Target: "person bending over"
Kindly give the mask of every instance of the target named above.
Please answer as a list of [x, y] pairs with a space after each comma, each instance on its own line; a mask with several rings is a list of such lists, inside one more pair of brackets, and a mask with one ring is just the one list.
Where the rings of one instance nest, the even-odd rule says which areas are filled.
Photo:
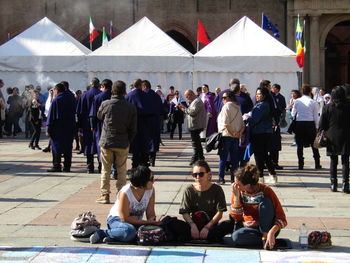
[[[232, 235], [232, 239], [235, 246], [244, 247], [251, 247], [262, 246], [266, 249], [274, 249], [276, 242], [276, 237], [279, 233], [281, 229], [287, 225], [287, 222], [285, 214], [278, 198], [272, 189], [268, 186], [264, 184], [258, 183], [259, 177], [259, 170], [254, 164], [238, 169], [235, 176], [235, 183], [232, 184], [232, 194], [230, 215], [236, 222], [236, 230]], [[237, 225], [241, 225], [241, 228], [237, 229]]]

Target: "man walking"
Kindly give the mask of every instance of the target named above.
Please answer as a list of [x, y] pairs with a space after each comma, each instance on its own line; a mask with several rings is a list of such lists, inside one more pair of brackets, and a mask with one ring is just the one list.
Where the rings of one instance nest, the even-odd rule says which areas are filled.
[[201, 99], [195, 95], [195, 93], [191, 90], [186, 90], [184, 96], [190, 103], [188, 108], [181, 104], [179, 106], [184, 113], [188, 116], [188, 126], [191, 136], [192, 145], [193, 149], [193, 155], [191, 159], [190, 166], [198, 160], [204, 160], [203, 150], [200, 139], [200, 134], [204, 129], [206, 125], [206, 114], [204, 105]]
[[67, 94], [65, 91], [65, 87], [62, 83], [58, 83], [54, 88], [54, 92], [56, 96], [52, 102], [48, 113], [47, 122], [47, 136], [50, 137], [52, 150], [53, 160], [53, 167], [46, 171], [51, 172], [61, 172], [61, 154], [64, 158], [64, 165], [63, 172], [70, 172], [72, 156], [72, 147], [74, 135], [76, 131], [75, 116], [75, 104]]
[[93, 133], [91, 128], [89, 116], [93, 102], [94, 97], [101, 92], [100, 89], [100, 82], [98, 78], [93, 78], [91, 82], [91, 88], [81, 96], [78, 102], [77, 106], [78, 128], [81, 129], [84, 138], [83, 143], [84, 153], [86, 157], [87, 169], [87, 173], [94, 173], [94, 156], [97, 152], [96, 145], [94, 142], [94, 138]]
[[101, 136], [99, 144], [101, 148], [102, 171], [101, 176], [101, 196], [96, 201], [97, 203], [106, 204], [110, 203], [109, 195], [110, 193], [110, 177], [112, 165], [114, 163], [118, 172], [118, 179], [116, 185], [118, 192], [126, 183], [126, 165], [129, 147], [130, 144], [137, 132], [137, 111], [135, 106], [127, 101], [124, 97], [126, 93], [126, 84], [122, 81], [117, 81], [113, 83], [112, 90], [112, 96], [110, 100], [103, 101], [98, 111], [97, 116], [103, 123]]

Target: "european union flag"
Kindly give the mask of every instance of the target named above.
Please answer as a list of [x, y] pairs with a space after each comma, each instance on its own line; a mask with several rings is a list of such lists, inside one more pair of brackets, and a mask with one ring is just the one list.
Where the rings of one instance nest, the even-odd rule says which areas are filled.
[[275, 38], [279, 38], [280, 37], [278, 28], [273, 24], [272, 24], [270, 20], [266, 15], [262, 14], [262, 27], [264, 30], [268, 30], [272, 31]]

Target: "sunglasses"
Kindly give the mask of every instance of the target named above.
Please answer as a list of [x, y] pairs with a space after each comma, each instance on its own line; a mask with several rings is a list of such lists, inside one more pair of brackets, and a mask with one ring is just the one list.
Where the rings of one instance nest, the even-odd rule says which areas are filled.
[[202, 177], [204, 176], [205, 172], [200, 172], [198, 173], [192, 173], [192, 176], [195, 178], [197, 178], [197, 176]]
[[223, 96], [222, 99], [226, 99], [227, 97], [228, 96]]

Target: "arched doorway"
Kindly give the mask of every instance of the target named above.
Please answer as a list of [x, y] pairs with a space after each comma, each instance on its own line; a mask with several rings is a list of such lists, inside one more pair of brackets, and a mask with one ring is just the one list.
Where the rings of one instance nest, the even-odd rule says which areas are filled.
[[350, 20], [346, 20], [338, 23], [329, 31], [325, 40], [325, 87], [328, 93], [335, 86], [350, 82], [350, 56], [349, 58], [350, 50]]
[[169, 30], [171, 31], [167, 31], [166, 33], [177, 42], [186, 49], [193, 54], [197, 52], [196, 51], [192, 44], [184, 35], [179, 32], [175, 30]]

